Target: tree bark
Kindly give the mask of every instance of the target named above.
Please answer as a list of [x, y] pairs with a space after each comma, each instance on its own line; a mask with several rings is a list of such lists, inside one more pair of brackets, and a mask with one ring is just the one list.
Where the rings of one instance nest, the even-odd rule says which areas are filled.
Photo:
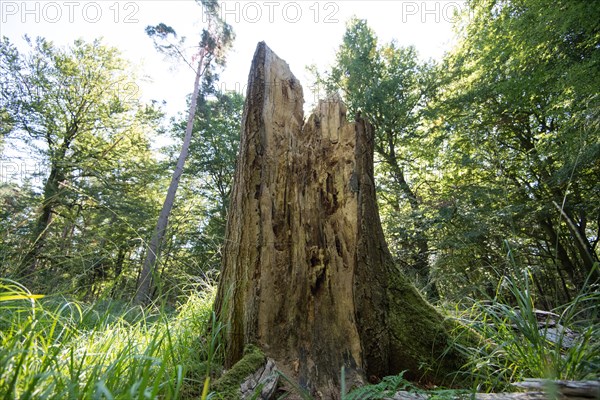
[[257, 47], [251, 69], [242, 125], [242, 133], [223, 252], [222, 271], [214, 310], [226, 327], [224, 335], [226, 367], [230, 367], [241, 358], [245, 344], [256, 344], [277, 363], [277, 368], [306, 388], [317, 398], [338, 399], [341, 367], [345, 368], [348, 387], [408, 369], [407, 377], [439, 383], [463, 361], [452, 350], [445, 361], [438, 360], [448, 341], [444, 318], [432, 308], [395, 268], [384, 238], [377, 207], [373, 174], [373, 129], [366, 121], [346, 122], [346, 107], [336, 98], [320, 101], [314, 113], [304, 122], [302, 88], [285, 63], [262, 42]]

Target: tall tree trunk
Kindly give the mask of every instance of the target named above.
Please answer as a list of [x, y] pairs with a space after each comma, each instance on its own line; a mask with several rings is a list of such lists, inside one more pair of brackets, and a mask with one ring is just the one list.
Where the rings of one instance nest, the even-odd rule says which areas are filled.
[[61, 202], [61, 184], [66, 180], [66, 173], [65, 169], [67, 153], [72, 143], [79, 132], [78, 124], [77, 120], [73, 120], [68, 126], [61, 144], [56, 148], [51, 147], [56, 144], [50, 139], [50, 135], [47, 134], [46, 138], [50, 156], [50, 173], [44, 185], [43, 199], [40, 213], [37, 219], [32, 235], [31, 246], [21, 262], [21, 276], [26, 280], [33, 280], [38, 269], [39, 255], [44, 245], [48, 229], [51, 223], [53, 214], [55, 209]]
[[48, 229], [52, 220], [53, 212], [59, 201], [60, 184], [65, 179], [63, 171], [57, 166], [53, 164], [48, 178], [44, 186], [43, 198], [40, 213], [36, 221], [32, 235], [31, 242], [31, 246], [21, 262], [21, 275], [27, 282], [33, 279], [38, 269], [39, 255], [44, 245]]
[[401, 189], [403, 194], [407, 198], [412, 211], [417, 219], [414, 223], [417, 233], [414, 240], [417, 250], [414, 267], [417, 272], [418, 281], [424, 282], [429, 300], [439, 300], [439, 293], [436, 282], [433, 278], [429, 258], [429, 242], [426, 233], [426, 229], [421, 218], [422, 209], [421, 208], [421, 203], [405, 178], [404, 172], [399, 164], [394, 151], [390, 153], [390, 159], [388, 162], [391, 164], [394, 178]]
[[551, 247], [549, 248], [556, 254], [551, 254], [558, 259], [563, 269], [568, 275], [573, 285], [580, 289], [581, 283], [581, 278], [578, 274], [578, 272], [568, 253], [554, 227], [554, 225], [550, 219], [546, 218], [547, 219], [540, 219], [539, 222], [547, 235]]
[[596, 282], [600, 280], [598, 269], [594, 269], [594, 265], [600, 261], [595, 253], [589, 240], [586, 236], [585, 227], [585, 215], [582, 211], [579, 225], [576, 223], [572, 215], [572, 213], [560, 206], [556, 202], [552, 202], [559, 211], [566, 222], [567, 227], [571, 235], [574, 244], [581, 259], [582, 269], [581, 274], [584, 275], [583, 280], [588, 277], [591, 278], [591, 282]]
[[[441, 356], [448, 342], [445, 319], [430, 306], [396, 269], [384, 239], [376, 202], [373, 175], [373, 129], [363, 119], [347, 124], [345, 107], [336, 98], [319, 102], [317, 109], [304, 123], [302, 88], [285, 63], [263, 43], [259, 43], [252, 65], [242, 125], [242, 133], [224, 246], [221, 278], [214, 309], [226, 328], [224, 338], [227, 368], [240, 359], [245, 345], [256, 344], [278, 363], [278, 368], [320, 398], [339, 399], [340, 371], [343, 365], [350, 385], [408, 370], [407, 376], [439, 383], [464, 360], [452, 350], [444, 360]], [[427, 371], [418, 369], [427, 364]]]
[[383, 143], [376, 144], [375, 148], [377, 152], [386, 162], [391, 169], [391, 174], [393, 179], [400, 189], [400, 194], [404, 196], [407, 200], [412, 212], [416, 219], [413, 221], [416, 234], [413, 241], [417, 251], [413, 263], [409, 264], [416, 273], [417, 278], [416, 281], [423, 285], [430, 300], [439, 300], [439, 292], [435, 281], [432, 276], [429, 258], [429, 243], [426, 233], [426, 229], [420, 217], [422, 212], [421, 206], [421, 202], [406, 180], [404, 170], [401, 166], [397, 156], [395, 148], [394, 133], [389, 131], [385, 133]]
[[193, 125], [200, 88], [200, 80], [203, 72], [204, 56], [202, 52], [196, 70], [193, 93], [192, 93], [185, 135], [181, 150], [164, 203], [159, 216], [156, 228], [149, 244], [145, 260], [140, 275], [134, 300], [134, 304], [144, 304], [151, 301], [152, 295], [153, 277], [155, 273], [155, 267], [157, 259], [159, 255], [168, 224], [169, 217], [172, 209], [181, 176], [182, 176], [185, 163], [188, 154], [192, 136]]

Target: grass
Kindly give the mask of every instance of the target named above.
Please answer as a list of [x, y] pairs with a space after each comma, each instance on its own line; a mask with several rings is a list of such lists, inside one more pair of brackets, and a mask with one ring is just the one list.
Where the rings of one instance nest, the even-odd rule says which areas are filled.
[[[0, 279], [0, 399], [202, 399], [225, 399], [227, 395], [208, 391], [212, 379], [222, 374], [220, 332], [224, 328], [212, 311], [214, 288], [207, 287], [192, 293], [177, 309], [129, 307], [126, 303], [104, 300], [91, 305], [56, 297], [29, 293], [26, 288], [12, 280]], [[556, 340], [551, 341], [547, 338], [551, 328], [539, 324], [529, 270], [516, 268], [513, 277], [503, 277], [494, 298], [486, 301], [474, 301], [469, 309], [457, 311], [463, 324], [462, 332], [476, 333], [480, 339], [477, 345], [461, 348], [471, 360], [462, 373], [470, 374], [475, 380], [473, 391], [503, 391], [512, 389], [509, 384], [527, 378], [540, 378], [573, 380], [596, 379], [600, 366], [600, 292], [596, 286], [589, 285], [570, 303], [552, 311], [557, 324], [576, 333], [574, 337], [565, 329], [556, 332]], [[342, 384], [341, 395], [344, 400], [380, 398], [400, 390], [424, 392], [406, 381], [401, 375], [384, 378], [380, 384], [347, 390]], [[437, 389], [426, 393], [440, 399], [464, 396], [467, 392]], [[308, 394], [299, 389], [297, 393], [310, 400]], [[343, 368], [340, 382], [345, 382]]]
[[540, 321], [532, 288], [532, 276], [528, 269], [516, 269], [513, 277], [503, 277], [497, 289], [496, 296], [488, 301], [475, 301], [470, 309], [461, 311], [461, 320], [466, 328], [476, 332], [481, 339], [478, 346], [461, 349], [470, 356], [471, 361], [466, 367], [466, 372], [474, 377], [476, 384], [474, 390], [483, 391], [511, 390], [510, 384], [529, 378], [573, 380], [597, 379], [600, 368], [600, 294], [597, 285], [588, 285], [569, 303], [550, 311], [555, 315], [547, 315], [546, 321]]
[[[459, 390], [438, 388], [425, 391], [404, 380], [401, 375], [386, 377], [378, 384], [357, 388], [347, 394], [342, 384], [343, 400], [362, 399], [379, 399], [401, 390], [427, 394], [432, 399], [468, 398], [470, 392], [515, 391], [511, 384], [530, 378], [557, 380], [596, 380], [600, 370], [600, 291], [597, 284], [587, 284], [570, 303], [549, 311], [553, 314], [540, 314], [536, 306], [531, 274], [528, 269], [514, 267], [513, 276], [502, 277], [494, 299], [473, 301], [469, 308], [456, 310], [459, 319], [462, 323], [454, 335], [468, 334], [479, 338], [479, 342], [470, 347], [460, 347], [459, 340], [455, 343], [470, 361], [460, 373], [473, 377], [474, 386], [469, 390]], [[546, 321], [540, 321], [540, 315], [546, 315]], [[342, 368], [342, 383], [345, 377]]]
[[154, 399], [198, 398], [204, 389], [205, 381], [214, 368], [218, 347], [207, 333], [211, 318], [212, 291], [206, 291], [199, 295], [193, 295], [173, 313], [160, 312], [148, 313], [139, 308], [129, 308], [124, 304], [105, 301], [93, 306], [58, 298], [34, 296], [16, 282], [0, 279], [0, 399]]

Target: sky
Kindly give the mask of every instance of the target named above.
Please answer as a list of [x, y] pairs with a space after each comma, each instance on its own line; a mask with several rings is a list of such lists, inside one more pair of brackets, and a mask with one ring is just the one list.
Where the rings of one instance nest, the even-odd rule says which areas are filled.
[[[232, 26], [237, 38], [227, 57], [227, 66], [221, 73], [220, 86], [222, 90], [235, 91], [244, 94], [251, 60], [258, 41], [265, 41], [270, 48], [290, 65], [292, 71], [304, 86], [306, 109], [315, 104], [319, 94], [310, 90], [311, 76], [306, 70], [306, 65], [315, 64], [323, 71], [332, 63], [345, 30], [346, 22], [353, 16], [366, 19], [382, 43], [395, 39], [402, 46], [414, 45], [422, 59], [440, 59], [453, 43], [452, 23], [455, 11], [464, 10], [464, 1], [442, 0], [389, 0], [385, 1], [371, 0], [297, 0], [235, 1], [219, 1], [222, 18]], [[146, 26], [162, 22], [173, 27], [180, 36], [186, 36], [190, 44], [197, 42], [206, 17], [194, 0], [136, 0], [60, 1], [0, 0], [0, 36], [6, 36], [14, 43], [24, 47], [23, 35], [42, 36], [62, 46], [79, 37], [89, 41], [102, 36], [105, 44], [116, 46], [135, 67], [142, 80], [135, 82], [135, 94], [145, 101], [153, 100], [166, 101], [166, 112], [171, 115], [185, 111], [185, 99], [192, 89], [194, 74], [189, 67], [166, 59], [156, 51], [144, 30]]]

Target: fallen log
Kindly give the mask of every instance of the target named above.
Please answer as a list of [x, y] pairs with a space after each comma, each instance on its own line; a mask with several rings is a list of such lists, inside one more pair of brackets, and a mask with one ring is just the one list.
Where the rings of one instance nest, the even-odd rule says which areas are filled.
[[[458, 398], [481, 400], [581, 400], [600, 399], [600, 381], [589, 380], [587, 381], [575, 381], [532, 379], [527, 379], [523, 382], [512, 384], [516, 387], [528, 390], [527, 392], [515, 393], [486, 393], [470, 394], [464, 395]], [[393, 397], [384, 398], [383, 400], [427, 400], [436, 396], [436, 393], [418, 393], [405, 391], [401, 391], [396, 393]]]
[[512, 385], [521, 388], [530, 390], [533, 389], [544, 390], [551, 393], [554, 392], [558, 393], [569, 398], [578, 397], [589, 399], [600, 399], [600, 381], [589, 380], [587, 381], [575, 381], [555, 380], [533, 379], [527, 379], [523, 382], [519, 382]]

